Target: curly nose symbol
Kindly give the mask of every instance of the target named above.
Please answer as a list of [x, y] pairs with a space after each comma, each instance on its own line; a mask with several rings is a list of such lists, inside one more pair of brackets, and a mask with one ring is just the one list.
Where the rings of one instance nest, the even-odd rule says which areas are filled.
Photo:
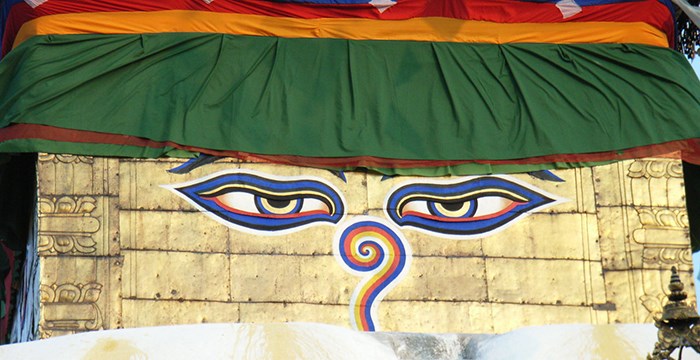
[[362, 278], [352, 295], [350, 302], [350, 319], [352, 326], [356, 329], [364, 331], [378, 331], [377, 311], [378, 305], [384, 297], [405, 275], [409, 270], [411, 259], [411, 251], [410, 247], [399, 231], [381, 219], [370, 217], [355, 217], [350, 223], [346, 223], [336, 234], [334, 240], [334, 250], [336, 258], [345, 270]]

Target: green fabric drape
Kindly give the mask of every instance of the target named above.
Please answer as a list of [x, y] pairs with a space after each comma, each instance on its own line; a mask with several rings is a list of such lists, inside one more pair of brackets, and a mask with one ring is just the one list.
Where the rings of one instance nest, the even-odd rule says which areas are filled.
[[[377, 156], [382, 158], [424, 160], [516, 159], [555, 154], [573, 154], [619, 150], [700, 136], [697, 120], [700, 107], [700, 84], [683, 56], [669, 49], [627, 44], [515, 44], [505, 45], [322, 39], [289, 39], [211, 34], [182, 33], [142, 35], [54, 35], [31, 38], [9, 54], [0, 64], [0, 127], [15, 123], [45, 124], [64, 128], [130, 135], [203, 148], [264, 154], [321, 157]], [[116, 146], [98, 154], [124, 156]]]

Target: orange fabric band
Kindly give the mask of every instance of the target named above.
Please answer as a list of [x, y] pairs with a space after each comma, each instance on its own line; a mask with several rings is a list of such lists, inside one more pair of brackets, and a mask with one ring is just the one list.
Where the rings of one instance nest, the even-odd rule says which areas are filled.
[[511, 43], [551, 43], [564, 44], [587, 43], [632, 43], [668, 47], [668, 42], [664, 32], [646, 23], [598, 22], [562, 23], [498, 23], [431, 17], [402, 20], [384, 20], [337, 18], [304, 19], [184, 10], [170, 10], [169, 11], [141, 12], [77, 13], [44, 16], [25, 23], [20, 30], [14, 42], [15, 47], [32, 36], [58, 34], [133, 34], [187, 32], [218, 33], [236, 35], [269, 36], [288, 38], [333, 38], [353, 40], [386, 40], [478, 43], [500, 44]]

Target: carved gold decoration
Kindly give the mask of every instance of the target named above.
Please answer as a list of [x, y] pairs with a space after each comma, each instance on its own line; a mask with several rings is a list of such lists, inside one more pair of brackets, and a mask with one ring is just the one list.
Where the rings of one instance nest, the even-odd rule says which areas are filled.
[[100, 230], [101, 220], [91, 215], [96, 207], [96, 199], [92, 197], [75, 197], [65, 196], [58, 198], [49, 198], [43, 197], [39, 198], [40, 227], [38, 249], [40, 253], [44, 252], [64, 254], [68, 253], [89, 254], [96, 252], [96, 242], [91, 235]]
[[39, 209], [41, 213], [48, 214], [63, 214], [67, 215], [80, 214], [86, 214], [92, 212], [96, 206], [95, 204], [96, 200], [91, 197], [85, 197], [81, 198], [77, 197], [65, 196], [58, 198], [40, 198], [39, 201], [40, 204]]
[[643, 261], [646, 263], [664, 265], [670, 266], [674, 264], [682, 264], [692, 266], [692, 254], [690, 248], [662, 248], [645, 248], [643, 251]]
[[626, 256], [631, 259], [629, 266], [641, 267], [639, 283], [630, 285], [630, 294], [641, 301], [642, 306], [634, 317], [625, 321], [650, 321], [660, 316], [667, 301], [666, 296], [658, 291], [658, 270], [669, 269], [674, 265], [680, 265], [685, 272], [692, 268], [692, 262], [688, 230], [689, 226], [688, 214], [684, 206], [684, 197], [682, 164], [679, 160], [661, 159], [639, 159], [630, 162], [627, 168], [627, 177], [625, 188], [630, 190], [629, 196], [633, 220], [627, 223], [630, 228], [626, 232], [631, 233], [631, 239], [626, 241]]
[[660, 292], [655, 294], [645, 294], [640, 297], [643, 306], [649, 313], [644, 322], [652, 321], [652, 320], [660, 318], [663, 311], [663, 305], [667, 302], [667, 298], [665, 294]]
[[[652, 201], [653, 206], [649, 207], [636, 206], [632, 207], [638, 216], [641, 227], [633, 230], [632, 237], [635, 243], [642, 245], [642, 263], [650, 265], [668, 268], [674, 264], [692, 265], [688, 235], [689, 222], [686, 208], [661, 206], [664, 202]], [[657, 197], [663, 195], [669, 198], [669, 206], [671, 197], [682, 198], [682, 194], [678, 193], [677, 189], [682, 191], [682, 165], [680, 161], [657, 159], [638, 159], [629, 164], [627, 176], [634, 182], [641, 179], [641, 183], [646, 185], [636, 187], [638, 190], [647, 188], [648, 196], [654, 193]], [[655, 193], [654, 189], [663, 190]]]
[[[664, 307], [668, 301], [667, 294], [660, 292], [656, 292], [651, 294], [647, 293], [639, 297], [639, 299], [643, 307], [643, 308], [647, 310], [647, 315], [642, 319], [640, 316], [641, 322], [645, 323], [654, 321], [660, 318], [663, 312]], [[694, 308], [697, 308], [696, 301], [688, 301], [689, 305]]]
[[57, 330], [64, 331], [83, 331], [96, 330], [102, 328], [102, 314], [100, 309], [97, 305], [102, 289], [103, 285], [95, 282], [84, 284], [74, 284], [70, 283], [45, 285], [41, 284], [39, 289], [42, 306], [42, 318], [41, 331], [46, 332]]
[[689, 224], [688, 215], [686, 209], [670, 209], [664, 208], [660, 209], [656, 208], [635, 208], [640, 218], [642, 226], [648, 228], [658, 228], [683, 229], [688, 228]]
[[41, 302], [48, 303], [93, 303], [97, 302], [101, 293], [102, 284], [92, 282], [94, 283], [82, 284], [74, 284], [68, 283], [59, 285], [53, 284], [49, 286], [41, 284], [40, 289]]
[[671, 281], [668, 287], [670, 291], [667, 302], [660, 317], [655, 320], [655, 325], [658, 329], [658, 340], [652, 353], [647, 356], [647, 360], [672, 360], [671, 354], [677, 349], [679, 349], [679, 359], [681, 355], [684, 347], [688, 347], [700, 353], [700, 315], [698, 315], [694, 307], [686, 304], [687, 293], [683, 291], [684, 285], [681, 281], [676, 268], [672, 267]]
[[652, 159], [640, 159], [632, 162], [629, 167], [628, 172], [628, 177], [633, 178], [683, 178], [682, 165], [681, 161], [675, 161]]
[[38, 161], [42, 162], [63, 163], [76, 163], [74, 164], [80, 163], [93, 164], [94, 162], [93, 157], [85, 156], [72, 155], [62, 154], [64, 155], [56, 154], [52, 154], [40, 153], [38, 156]]
[[638, 216], [642, 227], [634, 230], [632, 237], [635, 243], [642, 245], [642, 260], [645, 264], [665, 266], [667, 268], [674, 264], [692, 265], [692, 258], [688, 236], [688, 217], [686, 209], [648, 208], [634, 208]]

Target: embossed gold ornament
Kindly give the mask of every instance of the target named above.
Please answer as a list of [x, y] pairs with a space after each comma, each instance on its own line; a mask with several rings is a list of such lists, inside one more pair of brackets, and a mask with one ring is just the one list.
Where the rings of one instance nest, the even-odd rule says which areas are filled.
[[668, 296], [669, 302], [664, 306], [664, 310], [661, 318], [656, 320], [655, 324], [658, 329], [658, 340], [652, 353], [647, 356], [647, 360], [658, 360], [667, 359], [672, 360], [671, 354], [677, 349], [679, 349], [679, 359], [682, 359], [682, 352], [684, 347], [690, 347], [700, 354], [700, 317], [692, 307], [686, 304], [687, 293], [683, 291], [685, 285], [681, 282], [675, 266], [672, 269], [671, 281], [668, 287], [671, 292]]

